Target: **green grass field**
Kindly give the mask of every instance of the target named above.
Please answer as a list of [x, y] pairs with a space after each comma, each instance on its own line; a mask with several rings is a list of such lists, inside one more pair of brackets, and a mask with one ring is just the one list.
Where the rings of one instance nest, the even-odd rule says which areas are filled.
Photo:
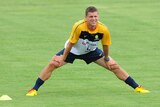
[[[159, 69], [160, 49], [160, 37], [159, 33], [160, 25], [160, 0], [75, 0], [0, 0], [0, 96], [7, 94], [14, 100], [10, 101], [0, 101], [0, 107], [160, 107], [160, 83], [159, 85], [160, 77]], [[37, 77], [46, 64], [47, 64], [54, 54], [63, 48], [65, 42], [68, 38], [73, 24], [84, 17], [84, 11], [86, 7], [94, 4], [99, 10], [100, 14], [100, 21], [106, 24], [110, 30], [112, 37], [112, 44], [110, 50], [110, 55], [117, 60], [120, 65], [140, 84], [152, 92], [149, 94], [144, 94], [134, 93], [132, 89], [123, 82], [118, 80], [111, 72], [109, 72], [93, 63], [87, 66], [84, 61], [76, 60], [74, 64], [69, 64], [55, 71], [50, 79], [40, 88], [38, 97], [26, 97], [25, 94], [34, 84]]]

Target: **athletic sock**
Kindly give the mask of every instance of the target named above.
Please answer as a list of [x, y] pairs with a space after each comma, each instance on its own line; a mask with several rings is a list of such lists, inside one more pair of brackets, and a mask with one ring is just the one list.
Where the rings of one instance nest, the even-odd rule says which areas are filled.
[[36, 82], [33, 88], [31, 89], [34, 89], [38, 91], [38, 90], [40, 87], [44, 82], [42, 79], [38, 78], [36, 81]]
[[129, 85], [130, 86], [135, 89], [135, 88], [139, 86], [130, 76], [125, 80], [125, 83]]

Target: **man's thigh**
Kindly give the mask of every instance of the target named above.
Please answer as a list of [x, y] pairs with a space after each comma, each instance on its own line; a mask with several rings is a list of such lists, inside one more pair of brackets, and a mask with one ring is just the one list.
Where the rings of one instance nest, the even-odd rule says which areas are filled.
[[[110, 65], [111, 69], [109, 70], [112, 70], [118, 68], [119, 66], [115, 60], [109, 56], [110, 60], [108, 61], [110, 61]], [[106, 60], [105, 62], [104, 57], [101, 58], [94, 62], [101, 66], [107, 69], [108, 69], [108, 68], [106, 64]]]

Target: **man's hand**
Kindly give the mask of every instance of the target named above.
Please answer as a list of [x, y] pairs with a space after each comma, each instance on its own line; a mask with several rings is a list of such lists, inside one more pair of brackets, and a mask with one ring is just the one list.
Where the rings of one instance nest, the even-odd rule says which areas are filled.
[[115, 65], [117, 65], [115, 61], [110, 57], [108, 58], [110, 58], [109, 61], [104, 61], [106, 62], [106, 66], [107, 66], [109, 70], [112, 70]]
[[54, 59], [53, 60], [57, 62], [59, 67], [63, 65], [65, 63], [63, 57], [64, 56], [54, 56]]

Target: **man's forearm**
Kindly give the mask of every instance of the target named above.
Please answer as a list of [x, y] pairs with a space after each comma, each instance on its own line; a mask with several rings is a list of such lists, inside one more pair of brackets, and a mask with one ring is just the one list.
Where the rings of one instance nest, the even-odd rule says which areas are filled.
[[107, 45], [103, 45], [103, 50], [106, 61], [110, 59], [108, 59], [109, 57], [109, 46]]
[[68, 42], [63, 54], [63, 60], [66, 61], [64, 60], [68, 57], [67, 56], [69, 53], [71, 49], [74, 44], [70, 42]]
[[105, 57], [108, 57], [109, 55], [109, 46], [107, 45], [103, 45], [103, 50]]

